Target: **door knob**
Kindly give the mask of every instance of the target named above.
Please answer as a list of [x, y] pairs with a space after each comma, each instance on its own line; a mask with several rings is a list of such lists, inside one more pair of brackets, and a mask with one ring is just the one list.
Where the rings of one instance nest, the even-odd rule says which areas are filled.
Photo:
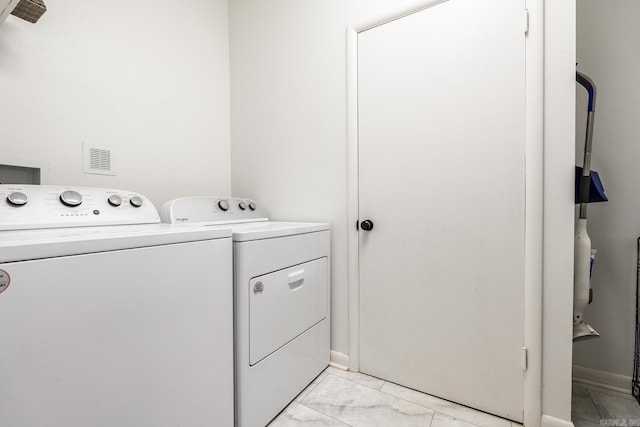
[[361, 229], [368, 231], [372, 230], [374, 226], [374, 223], [370, 220], [363, 220], [360, 225]]

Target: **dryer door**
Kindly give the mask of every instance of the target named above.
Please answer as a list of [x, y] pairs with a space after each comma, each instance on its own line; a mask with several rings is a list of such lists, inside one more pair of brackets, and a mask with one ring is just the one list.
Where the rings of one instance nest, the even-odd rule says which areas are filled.
[[319, 322], [327, 316], [328, 294], [328, 259], [324, 257], [251, 279], [249, 283], [249, 300], [250, 324], [249, 329], [250, 339], [249, 343], [250, 365], [254, 365], [281, 347]]

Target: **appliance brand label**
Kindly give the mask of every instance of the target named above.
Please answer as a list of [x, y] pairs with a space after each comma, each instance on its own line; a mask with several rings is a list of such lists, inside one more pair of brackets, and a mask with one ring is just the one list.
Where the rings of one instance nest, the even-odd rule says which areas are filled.
[[9, 274], [5, 271], [0, 269], [0, 293], [1, 293], [7, 289], [10, 283], [10, 278]]
[[264, 289], [264, 287], [263, 283], [259, 281], [260, 282], [256, 282], [253, 287], [253, 293], [257, 295], [263, 293]]

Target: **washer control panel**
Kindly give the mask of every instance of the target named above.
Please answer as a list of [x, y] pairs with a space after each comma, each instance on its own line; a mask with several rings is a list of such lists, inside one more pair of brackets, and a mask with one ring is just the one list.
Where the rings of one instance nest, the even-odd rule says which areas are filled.
[[123, 190], [83, 187], [72, 187], [49, 185], [31, 185], [5, 184], [0, 186], [0, 231], [8, 230], [92, 226], [141, 224], [156, 223], [160, 222], [157, 210], [147, 198], [139, 194]]
[[224, 197], [187, 197], [172, 200], [164, 204], [160, 210], [160, 215], [163, 222], [170, 223], [205, 223], [213, 225], [263, 221], [268, 221], [267, 212], [254, 201], [246, 198]]

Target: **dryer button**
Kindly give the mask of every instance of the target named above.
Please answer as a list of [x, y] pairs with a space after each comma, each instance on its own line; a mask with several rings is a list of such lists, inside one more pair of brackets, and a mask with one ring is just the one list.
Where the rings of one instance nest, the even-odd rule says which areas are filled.
[[142, 198], [138, 196], [132, 196], [129, 201], [131, 206], [138, 208], [142, 206], [143, 202]]
[[230, 207], [229, 202], [226, 200], [223, 199], [218, 202], [218, 207], [223, 211], [228, 211]]

